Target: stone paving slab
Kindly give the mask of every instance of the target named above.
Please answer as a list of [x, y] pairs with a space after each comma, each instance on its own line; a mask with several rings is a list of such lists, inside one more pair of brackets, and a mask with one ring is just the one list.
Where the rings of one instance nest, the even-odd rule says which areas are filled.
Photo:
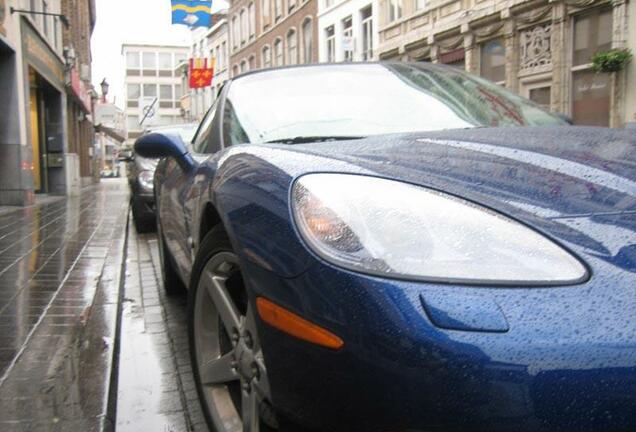
[[172, 296], [165, 295], [161, 280], [156, 236], [152, 234], [138, 235], [130, 223], [124, 290], [124, 303], [122, 317], [121, 346], [119, 364], [117, 418], [116, 432], [148, 430], [172, 432], [191, 431], [207, 431], [196, 394], [190, 366], [187, 340], [186, 293]]
[[113, 420], [109, 416], [109, 394], [111, 373], [114, 360], [118, 309], [128, 209], [128, 190], [123, 181], [105, 183], [83, 190], [80, 197], [50, 202], [0, 216], [0, 431], [41, 431], [100, 431], [113, 429]]

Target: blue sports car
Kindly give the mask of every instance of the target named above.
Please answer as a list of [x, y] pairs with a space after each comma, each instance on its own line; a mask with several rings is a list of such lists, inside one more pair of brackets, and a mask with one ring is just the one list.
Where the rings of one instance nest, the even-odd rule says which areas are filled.
[[367, 432], [494, 431], [636, 431], [636, 134], [632, 131], [577, 127], [496, 85], [451, 68], [431, 64], [375, 63], [301, 66], [248, 73], [227, 82], [190, 144], [173, 134], [148, 134], [135, 143], [138, 154], [161, 159], [155, 177], [159, 240], [165, 289], [172, 292], [188, 286], [190, 347], [194, 376], [206, 419], [213, 431], [362, 431]]

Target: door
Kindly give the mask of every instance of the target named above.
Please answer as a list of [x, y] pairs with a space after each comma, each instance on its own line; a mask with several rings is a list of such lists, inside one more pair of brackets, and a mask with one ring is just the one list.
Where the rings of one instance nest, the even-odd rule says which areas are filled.
[[30, 95], [30, 123], [31, 131], [33, 178], [34, 188], [35, 192], [40, 192], [42, 188], [42, 183], [41, 179], [42, 173], [40, 157], [40, 125], [39, 110], [37, 94], [37, 88], [31, 88]]
[[[157, 210], [159, 214], [163, 236], [167, 246], [176, 263], [180, 273], [187, 284], [194, 259], [194, 240], [192, 236], [193, 228], [191, 224], [193, 214], [196, 210], [194, 206], [200, 193], [196, 179], [198, 172], [197, 167], [190, 172], [184, 172], [174, 158], [168, 158], [163, 165], [160, 180], [161, 188], [157, 198]], [[216, 101], [209, 110], [201, 124], [191, 145], [192, 155], [197, 162], [202, 162], [210, 155], [219, 150], [220, 146], [215, 146], [213, 138], [217, 129], [216, 110], [218, 104]]]

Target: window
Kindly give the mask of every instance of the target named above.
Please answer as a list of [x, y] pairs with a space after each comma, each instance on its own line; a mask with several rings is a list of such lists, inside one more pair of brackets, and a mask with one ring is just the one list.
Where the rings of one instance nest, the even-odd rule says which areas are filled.
[[238, 65], [234, 65], [232, 69], [232, 76], [234, 77], [238, 75], [239, 73]]
[[255, 37], [255, 30], [256, 26], [255, 21], [256, 23], [255, 8], [254, 3], [250, 3], [248, 7], [249, 21], [249, 38], [251, 39]]
[[283, 46], [282, 39], [278, 38], [274, 43], [274, 65], [277, 66], [282, 66], [284, 63]]
[[282, 14], [282, 8], [283, 8], [282, 4], [282, 0], [274, 0], [274, 12], [275, 20], [278, 21]]
[[352, 23], [352, 17], [350, 16], [342, 20], [342, 29], [343, 27], [342, 36], [342, 45], [344, 56], [344, 61], [352, 61], [354, 52], [353, 30]]
[[127, 100], [132, 100], [137, 101], [140, 97], [141, 96], [140, 91], [140, 85], [138, 84], [128, 84], [127, 87]]
[[223, 124], [224, 122], [224, 139], [225, 145], [234, 145], [245, 144], [250, 142], [248, 137], [236, 114], [231, 101], [226, 99]]
[[529, 90], [528, 94], [528, 98], [532, 101], [541, 106], [545, 109], [549, 111], [551, 106], [551, 87], [547, 86], [541, 87], [536, 87]]
[[373, 27], [372, 6], [368, 6], [368, 7], [362, 10], [361, 13], [362, 23], [361, 21], [362, 35], [362, 61], [370, 61], [373, 57]]
[[611, 84], [608, 74], [596, 74], [590, 68], [591, 58], [596, 52], [611, 49], [612, 30], [612, 10], [601, 10], [590, 14], [574, 17], [572, 84], [572, 119], [575, 124], [597, 126], [609, 126]]
[[296, 1], [298, 0], [288, 0], [288, 11], [291, 12], [296, 6]]
[[240, 64], [240, 72], [243, 73], [247, 71], [248, 71], [248, 66], [246, 61], [244, 60], [242, 60]]
[[248, 70], [252, 70], [255, 69], [255, 56], [253, 55], [249, 57], [248, 62]]
[[333, 25], [325, 29], [326, 36], [327, 52], [327, 62], [335, 62], [335, 29]]
[[245, 9], [243, 9], [240, 13], [240, 37], [241, 45], [242, 45], [246, 42], [247, 38], [248, 26], [248, 18]]
[[227, 66], [227, 58], [228, 54], [227, 50], [227, 46], [226, 42], [223, 42], [222, 45], [221, 52], [221, 56], [223, 60], [222, 62], [223, 64], [223, 68], [224, 70]]
[[193, 148], [196, 153], [204, 154], [207, 153], [213, 153], [220, 150], [220, 144], [217, 137], [212, 133], [214, 128], [214, 120], [218, 103], [215, 101], [206, 114], [193, 141]]
[[[42, 23], [43, 21], [43, 32], [48, 38], [49, 32], [49, 26], [48, 28], [49, 17], [43, 14], [42, 19], [43, 17]], [[48, 13], [48, 5], [47, 1], [43, 1], [42, 4], [42, 12], [44, 13]]]
[[159, 69], [169, 70], [173, 69], [172, 54], [170, 53], [159, 53]]
[[232, 37], [232, 45], [233, 49], [236, 49], [239, 43], [240, 37], [239, 21], [237, 17], [238, 16], [234, 16], [232, 20], [232, 30], [233, 28]]
[[143, 69], [146, 70], [156, 70], [157, 68], [157, 58], [156, 53], [152, 52], [144, 52], [142, 55]]
[[160, 100], [165, 101], [172, 101], [173, 99], [173, 90], [172, 85], [166, 85], [162, 84], [161, 86], [160, 84]]
[[181, 64], [181, 63], [186, 61], [186, 57], [187, 58], [185, 54], [177, 53], [175, 55], [175, 66]]
[[288, 32], [287, 37], [287, 65], [294, 65], [298, 63], [298, 54], [297, 39], [297, 35], [296, 31], [292, 29]]
[[332, 6], [333, 4], [333, 0], [324, 0], [324, 8], [326, 9]]
[[303, 63], [311, 63], [313, 56], [313, 50], [312, 43], [313, 45], [312, 36], [312, 22], [310, 18], [307, 18], [302, 25], [302, 41], [303, 45], [302, 49], [303, 55]]
[[392, 22], [397, 20], [401, 18], [402, 16], [402, 0], [388, 0], [387, 4], [389, 9], [388, 14], [389, 22]]
[[414, 0], [414, 7], [416, 11], [424, 10], [426, 7], [426, 0]]
[[481, 47], [481, 76], [490, 80], [501, 85], [505, 80], [505, 49], [502, 40], [497, 39], [484, 43]]
[[262, 51], [262, 66], [263, 68], [267, 68], [271, 67], [271, 50], [269, 46], [265, 46]]
[[268, 20], [269, 20], [270, 12], [270, 0], [262, 0], [262, 16]]
[[157, 97], [157, 85], [155, 84], [144, 84], [143, 87], [143, 96], [146, 97]]
[[182, 88], [181, 84], [175, 84], [174, 87], [174, 96], [176, 101], [180, 100], [183, 95], [182, 94]]
[[612, 28], [612, 11], [608, 10], [598, 13], [575, 17], [574, 26], [574, 37], [573, 66], [582, 65], [591, 63], [591, 57], [597, 52], [606, 50], [611, 48]]
[[139, 69], [140, 67], [140, 53], [138, 52], [127, 52], [126, 55], [126, 63], [127, 69]]
[[137, 130], [141, 129], [140, 125], [139, 124], [139, 116], [135, 115], [128, 115], [127, 118], [127, 128], [129, 131], [132, 130]]

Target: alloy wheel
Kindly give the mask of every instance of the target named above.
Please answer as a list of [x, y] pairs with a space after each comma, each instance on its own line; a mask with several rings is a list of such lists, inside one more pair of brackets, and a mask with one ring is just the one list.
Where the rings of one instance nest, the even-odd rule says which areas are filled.
[[202, 270], [194, 300], [194, 328], [195, 360], [205, 405], [218, 432], [256, 432], [277, 429], [277, 424], [270, 401], [270, 387], [261, 346], [256, 327], [254, 312], [248, 301], [236, 255], [231, 252], [219, 252], [211, 257]]

